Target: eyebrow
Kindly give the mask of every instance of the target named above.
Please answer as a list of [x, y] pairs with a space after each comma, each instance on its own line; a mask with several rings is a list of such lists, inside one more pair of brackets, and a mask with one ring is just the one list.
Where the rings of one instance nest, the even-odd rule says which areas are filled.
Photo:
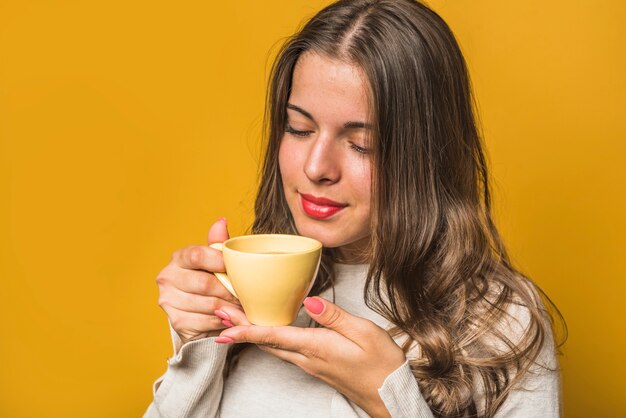
[[[371, 129], [373, 125], [360, 121], [350, 121], [343, 124], [344, 129], [357, 129], [361, 128], [366, 129]], [[287, 108], [295, 111], [301, 114], [315, 123], [315, 120], [311, 114], [305, 110], [295, 105], [288, 103]]]

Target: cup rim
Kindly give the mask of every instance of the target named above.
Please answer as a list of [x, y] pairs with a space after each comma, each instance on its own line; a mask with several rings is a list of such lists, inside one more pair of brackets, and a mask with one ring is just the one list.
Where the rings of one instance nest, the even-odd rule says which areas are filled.
[[[277, 257], [301, 254], [305, 254], [318, 251], [324, 246], [319, 240], [313, 238], [292, 234], [250, 234], [248, 235], [243, 235], [231, 238], [223, 242], [223, 249], [237, 253], [255, 256], [268, 256]], [[281, 254], [273, 254], [261, 253], [247, 252], [233, 249], [228, 246], [229, 243], [240, 240], [246, 240], [258, 238], [259, 237], [277, 237], [291, 239], [307, 240], [314, 244], [314, 247], [301, 251], [297, 251]]]

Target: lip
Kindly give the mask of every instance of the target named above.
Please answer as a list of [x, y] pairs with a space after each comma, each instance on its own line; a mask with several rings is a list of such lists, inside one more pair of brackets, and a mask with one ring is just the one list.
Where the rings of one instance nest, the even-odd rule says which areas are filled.
[[329, 218], [342, 210], [349, 205], [343, 204], [324, 197], [318, 197], [306, 194], [300, 194], [303, 211], [310, 217], [312, 218], [321, 220]]

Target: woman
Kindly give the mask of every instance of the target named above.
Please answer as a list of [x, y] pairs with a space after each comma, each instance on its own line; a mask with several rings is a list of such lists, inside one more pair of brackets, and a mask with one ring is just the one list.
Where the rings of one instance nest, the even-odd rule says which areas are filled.
[[[267, 107], [268, 142], [255, 211], [254, 233], [292, 233], [316, 238], [324, 244], [322, 266], [314, 287], [295, 323], [288, 327], [252, 327], [236, 301], [210, 273], [224, 269], [220, 253], [205, 246], [192, 246], [175, 253], [170, 264], [159, 274], [160, 304], [169, 316], [176, 351], [164, 376], [155, 383], [154, 399], [145, 416], [412, 416], [456, 416], [547, 417], [560, 415], [559, 373], [548, 315], [539, 297], [541, 290], [512, 267], [491, 218], [487, 168], [474, 118], [466, 66], [457, 44], [447, 25], [432, 11], [415, 1], [357, 0], [336, 2], [318, 13], [282, 49], [273, 68]], [[225, 220], [220, 218], [209, 231], [208, 244], [228, 239]]]

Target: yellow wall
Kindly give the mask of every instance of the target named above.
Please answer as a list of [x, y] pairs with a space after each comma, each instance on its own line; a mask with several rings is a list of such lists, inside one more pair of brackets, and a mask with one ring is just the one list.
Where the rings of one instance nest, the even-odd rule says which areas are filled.
[[[155, 278], [175, 248], [204, 242], [207, 228], [219, 215], [228, 216], [233, 235], [243, 233], [250, 220], [255, 185], [268, 50], [326, 1], [252, 0], [232, 2], [74, 1], [5, 1], [0, 2], [0, 196], [0, 317], [2, 321], [0, 343], [0, 417], [131, 417], [140, 415], [151, 400], [151, 382], [164, 371], [170, 350], [165, 316], [157, 305]], [[497, 186], [497, 218], [518, 265], [548, 291], [568, 319], [570, 334], [563, 361], [565, 410], [568, 417], [612, 417], [626, 414], [624, 403], [625, 285], [626, 183], [623, 161], [625, 155], [625, 6], [621, 0], [565, 1], [436, 0], [430, 4], [445, 17], [459, 37], [473, 76]]]

